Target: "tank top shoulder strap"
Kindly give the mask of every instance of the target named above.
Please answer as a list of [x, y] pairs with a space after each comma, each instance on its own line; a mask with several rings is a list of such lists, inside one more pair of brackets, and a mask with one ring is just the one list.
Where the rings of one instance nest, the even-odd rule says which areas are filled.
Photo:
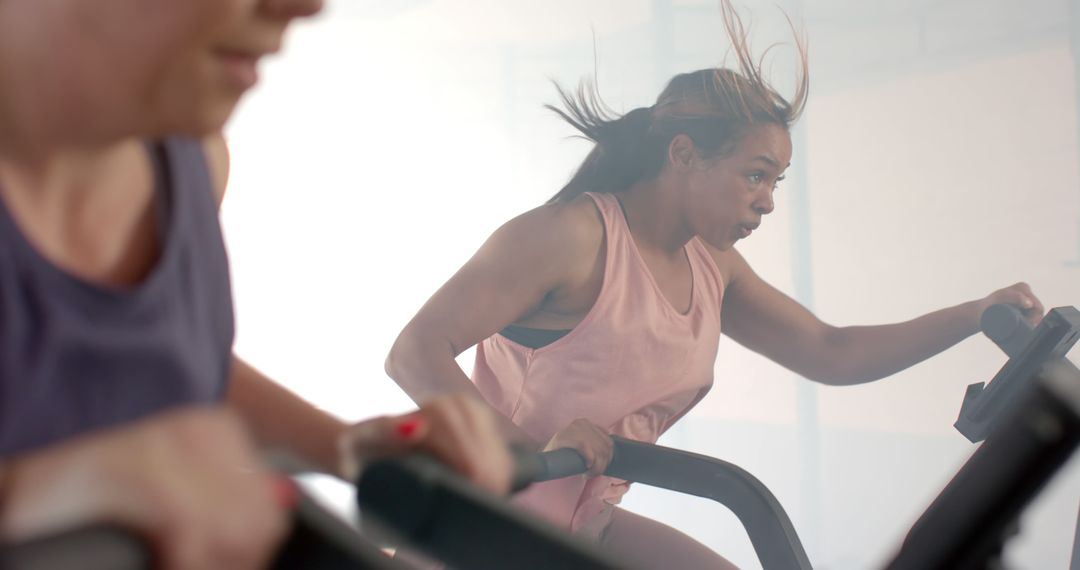
[[695, 282], [702, 294], [694, 296], [700, 302], [707, 302], [715, 305], [714, 310], [719, 313], [719, 304], [722, 299], [726, 284], [718, 264], [709, 249], [699, 237], [694, 237], [688, 242], [686, 250], [695, 278]]
[[627, 274], [632, 255], [631, 245], [628, 240], [632, 239], [619, 202], [615, 196], [609, 193], [600, 193], [586, 192], [585, 195], [592, 199], [601, 215], [604, 227], [605, 247], [604, 246], [605, 261], [604, 284], [603, 288], [605, 292], [612, 287], [622, 287], [631, 276]]
[[158, 141], [156, 145], [159, 159], [157, 164], [161, 171], [159, 175], [169, 182], [166, 186], [173, 194], [173, 204], [181, 211], [174, 215], [173, 223], [185, 225], [207, 220], [217, 223], [217, 200], [212, 183], [212, 178], [203, 145], [196, 139], [174, 137]]
[[605, 236], [608, 246], [608, 250], [616, 249], [612, 245], [622, 246], [628, 237], [628, 228], [618, 199], [610, 193], [600, 193], [586, 192], [585, 195], [592, 199], [601, 215], [603, 221]]

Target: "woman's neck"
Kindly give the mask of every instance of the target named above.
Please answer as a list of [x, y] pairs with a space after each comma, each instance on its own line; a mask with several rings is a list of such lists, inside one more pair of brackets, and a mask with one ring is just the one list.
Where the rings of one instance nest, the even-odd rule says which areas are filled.
[[15, 155], [0, 152], [0, 196], [11, 207], [33, 211], [52, 219], [66, 219], [92, 202], [100, 204], [103, 199], [110, 202], [121, 202], [135, 198], [146, 188], [144, 176], [134, 176], [133, 173], [143, 174], [148, 166], [146, 151], [140, 141], [129, 140], [102, 147], [55, 150], [50, 152]]
[[665, 184], [659, 179], [637, 183], [625, 192], [614, 194], [620, 201], [629, 227], [639, 248], [644, 246], [671, 256], [682, 255], [683, 248], [693, 237], [692, 233], [688, 230], [669, 186]]

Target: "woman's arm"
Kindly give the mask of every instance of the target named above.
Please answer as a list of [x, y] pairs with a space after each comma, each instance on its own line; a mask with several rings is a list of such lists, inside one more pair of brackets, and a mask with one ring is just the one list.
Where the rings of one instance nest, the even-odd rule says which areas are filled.
[[284, 504], [275, 490], [282, 488], [260, 463], [241, 423], [228, 411], [217, 409], [185, 409], [166, 412], [123, 426], [78, 436], [4, 461], [3, 483], [0, 492], [0, 542], [18, 542], [97, 523], [119, 524], [138, 533], [149, 542], [163, 568], [185, 569], [265, 567], [287, 529]]
[[[445, 284], [438, 290], [401, 332], [387, 358], [386, 371], [414, 401], [421, 403], [435, 396], [450, 393], [466, 393], [484, 402], [482, 395], [454, 360], [460, 353], [534, 311], [564, 287], [575, 285], [591, 273], [603, 240], [602, 225], [592, 204], [577, 203], [543, 206], [512, 220], [495, 232], [474, 256]], [[537, 448], [544, 443], [534, 441], [500, 413], [500, 429], [511, 441]]]
[[305, 462], [325, 473], [340, 476], [342, 463], [339, 451], [339, 441], [348, 428], [348, 424], [309, 403], [279, 384], [275, 382], [238, 357], [234, 356], [227, 398], [228, 404], [240, 414], [261, 446], [271, 449], [286, 450]]
[[494, 492], [506, 493], [513, 468], [506, 444], [498, 435], [495, 415], [479, 403], [462, 397], [443, 397], [428, 402], [418, 411], [398, 417], [379, 417], [349, 425], [305, 401], [235, 356], [228, 400], [230, 407], [238, 411], [262, 447], [285, 450], [323, 472], [353, 482], [365, 460], [423, 449], [478, 484]]
[[1037, 322], [1043, 316], [1043, 307], [1027, 285], [1022, 283], [997, 291], [982, 299], [939, 310], [905, 322], [887, 325], [836, 327], [823, 322], [805, 308], [761, 279], [735, 250], [720, 254], [731, 269], [731, 278], [725, 293], [723, 308], [723, 331], [741, 344], [812, 380], [829, 385], [848, 385], [869, 382], [889, 376], [940, 353], [979, 331], [979, 321], [983, 310], [993, 303], [1016, 304], [1030, 321]]

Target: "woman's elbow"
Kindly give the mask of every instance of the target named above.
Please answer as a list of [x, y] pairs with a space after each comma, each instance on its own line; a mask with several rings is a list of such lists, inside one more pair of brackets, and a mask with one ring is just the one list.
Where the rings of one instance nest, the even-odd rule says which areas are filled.
[[403, 368], [405, 363], [416, 357], [416, 349], [414, 348], [417, 343], [411, 331], [407, 328], [398, 336], [387, 355], [384, 364], [385, 373], [392, 379], [400, 384], [405, 375]]
[[395, 354], [393, 348], [392, 348], [384, 360], [384, 371], [387, 376], [396, 382], [398, 379], [398, 374], [396, 368]]
[[399, 335], [392, 346], [384, 362], [384, 367], [386, 374], [400, 384], [420, 370], [434, 365], [445, 354], [452, 360], [457, 354], [452, 351], [451, 344], [444, 336], [414, 325], [410, 323]]

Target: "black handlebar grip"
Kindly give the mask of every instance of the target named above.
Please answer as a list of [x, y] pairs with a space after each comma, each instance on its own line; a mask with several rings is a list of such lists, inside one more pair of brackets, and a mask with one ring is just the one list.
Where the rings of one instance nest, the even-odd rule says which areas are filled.
[[576, 450], [571, 448], [562, 448], [547, 452], [537, 453], [515, 448], [512, 452], [515, 467], [512, 483], [512, 491], [516, 492], [522, 490], [532, 483], [558, 479], [584, 473], [589, 469], [583, 456]]
[[1020, 310], [1011, 305], [1001, 304], [995, 304], [986, 309], [981, 316], [980, 325], [984, 334], [998, 345], [1010, 358], [1018, 355], [1029, 342], [1033, 329], [1024, 318]]
[[584, 473], [588, 470], [587, 462], [577, 450], [570, 448], [564, 448], [551, 451], [538, 453], [517, 449], [512, 450], [515, 468], [512, 483], [512, 491], [516, 492], [522, 490], [532, 483], [553, 480]]
[[570, 448], [563, 448], [538, 454], [537, 458], [541, 466], [533, 480], [537, 482], [558, 479], [584, 473], [589, 469], [585, 459], [577, 450]]
[[541, 454], [517, 447], [511, 447], [511, 453], [514, 464], [514, 472], [512, 476], [511, 487], [511, 492], [515, 493], [524, 489], [532, 483], [543, 479], [537, 479], [546, 467], [540, 457]]

